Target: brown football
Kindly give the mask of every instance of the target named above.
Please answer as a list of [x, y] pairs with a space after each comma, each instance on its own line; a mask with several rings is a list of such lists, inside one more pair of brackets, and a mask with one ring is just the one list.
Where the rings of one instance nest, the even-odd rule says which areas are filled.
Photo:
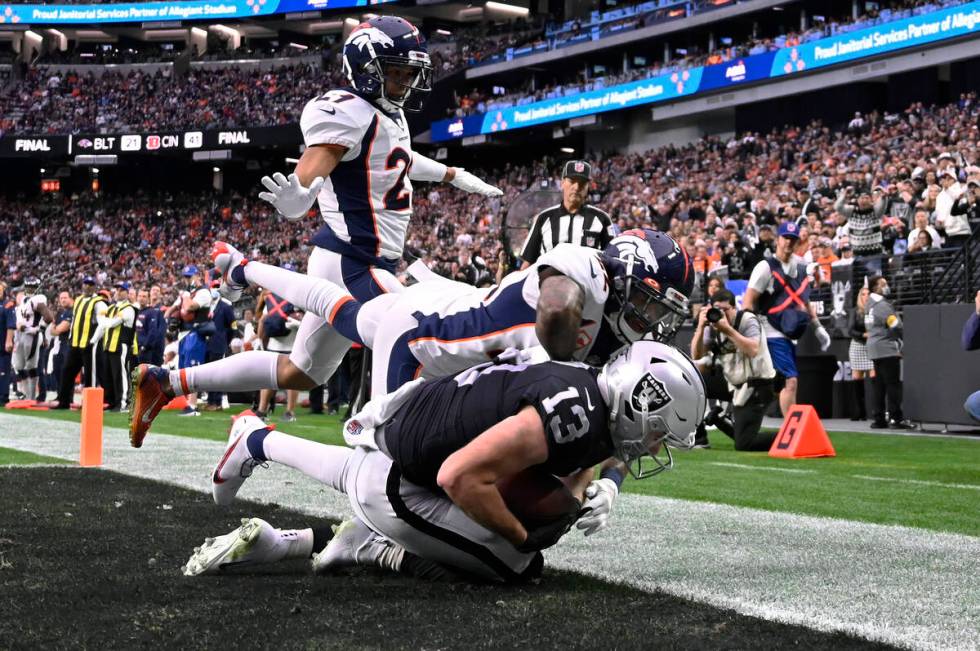
[[497, 486], [507, 506], [529, 531], [576, 512], [581, 508], [581, 504], [556, 476], [530, 467], [510, 477], [498, 481]]

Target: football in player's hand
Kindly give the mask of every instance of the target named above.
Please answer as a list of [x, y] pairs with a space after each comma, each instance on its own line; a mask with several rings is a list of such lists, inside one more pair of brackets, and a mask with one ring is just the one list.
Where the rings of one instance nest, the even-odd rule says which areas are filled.
[[557, 477], [542, 471], [530, 468], [497, 482], [497, 486], [508, 508], [528, 531], [553, 523], [557, 520], [567, 519], [579, 511], [582, 505]]

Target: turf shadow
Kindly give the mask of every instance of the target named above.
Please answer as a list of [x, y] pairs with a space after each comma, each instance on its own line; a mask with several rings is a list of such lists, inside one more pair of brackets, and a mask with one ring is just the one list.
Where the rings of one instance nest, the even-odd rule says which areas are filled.
[[204, 537], [231, 531], [242, 517], [256, 515], [285, 528], [311, 525], [311, 517], [271, 505], [244, 502], [218, 510], [206, 494], [106, 471], [48, 467], [0, 469], [0, 648], [240, 648], [269, 647], [304, 648], [647, 648], [882, 648], [865, 640], [766, 621], [659, 593], [647, 593], [571, 573], [548, 570], [539, 584], [520, 587], [431, 584], [369, 570], [342, 577], [314, 577], [302, 561], [262, 568], [239, 568], [222, 576], [193, 578], [182, 577], [180, 568]]

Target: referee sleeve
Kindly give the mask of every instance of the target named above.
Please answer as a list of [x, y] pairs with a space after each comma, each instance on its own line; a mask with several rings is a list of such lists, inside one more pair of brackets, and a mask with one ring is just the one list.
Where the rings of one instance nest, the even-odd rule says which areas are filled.
[[523, 261], [532, 264], [537, 260], [541, 252], [541, 232], [542, 212], [535, 216], [535, 217], [520, 256]]
[[604, 250], [608, 245], [613, 237], [613, 231], [611, 218], [608, 214], [601, 210], [595, 209], [597, 217], [601, 225], [601, 229], [598, 238], [599, 250]]

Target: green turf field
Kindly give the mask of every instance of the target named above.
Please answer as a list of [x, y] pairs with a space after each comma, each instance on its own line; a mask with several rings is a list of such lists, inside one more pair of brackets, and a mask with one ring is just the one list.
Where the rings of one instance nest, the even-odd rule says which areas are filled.
[[0, 447], [0, 466], [21, 465], [56, 464], [67, 464], [71, 462], [66, 460], [57, 458], [39, 455], [32, 453], [8, 448]]
[[[717, 432], [711, 432], [712, 449], [676, 453], [674, 470], [642, 482], [627, 481], [625, 491], [809, 515], [908, 526], [980, 536], [980, 518], [976, 517], [976, 504], [980, 496], [980, 440], [950, 437], [922, 437], [886, 434], [830, 433], [838, 456], [834, 458], [790, 460], [772, 459], [764, 453], [735, 452], [730, 439]], [[162, 412], [153, 425], [153, 432], [218, 440], [226, 438], [230, 415], [235, 412], [206, 413], [194, 418], [179, 417], [176, 412]], [[327, 443], [342, 444], [338, 416], [312, 416], [300, 410], [298, 422], [278, 425], [280, 431]], [[78, 422], [78, 412], [21, 412], [12, 413]], [[127, 414], [105, 413], [105, 426], [127, 428]]]

